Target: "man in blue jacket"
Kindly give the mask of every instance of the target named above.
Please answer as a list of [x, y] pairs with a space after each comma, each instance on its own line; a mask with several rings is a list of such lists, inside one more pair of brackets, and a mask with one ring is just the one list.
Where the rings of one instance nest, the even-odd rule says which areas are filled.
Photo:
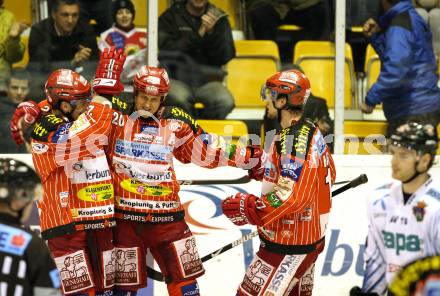
[[372, 113], [375, 105], [382, 103], [385, 116], [389, 123], [387, 133], [409, 119], [430, 123], [436, 126], [440, 120], [440, 90], [437, 86], [438, 79], [437, 70], [437, 65], [432, 46], [432, 38], [430, 30], [425, 21], [419, 16], [410, 0], [381, 0], [385, 12], [379, 19], [378, 24], [372, 19], [367, 20], [363, 29], [365, 36], [369, 37], [371, 43], [378, 55], [382, 64], [380, 74], [377, 81], [368, 92], [361, 109], [365, 113]]

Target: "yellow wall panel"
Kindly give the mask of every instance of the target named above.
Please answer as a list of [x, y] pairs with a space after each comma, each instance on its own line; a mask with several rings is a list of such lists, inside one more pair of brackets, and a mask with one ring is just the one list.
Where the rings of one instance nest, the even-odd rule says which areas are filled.
[[4, 3], [4, 7], [10, 11], [14, 13], [15, 16], [17, 21], [24, 21], [29, 23], [30, 24], [32, 23], [31, 2], [31, 0], [5, 0]]
[[[136, 12], [135, 21], [135, 25], [138, 27], [146, 27], [147, 25], [147, 1], [143, 0], [132, 0], [135, 6]], [[158, 0], [158, 7], [159, 5], [158, 13], [159, 17], [168, 7], [168, 0]]]

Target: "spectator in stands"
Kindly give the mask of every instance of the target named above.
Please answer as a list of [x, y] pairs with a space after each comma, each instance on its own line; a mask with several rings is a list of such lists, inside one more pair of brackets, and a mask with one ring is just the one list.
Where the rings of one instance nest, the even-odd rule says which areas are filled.
[[[353, 30], [353, 28], [362, 28], [363, 24], [370, 18], [377, 19], [382, 12], [381, 0], [346, 0], [346, 41], [351, 45], [353, 53], [355, 72], [364, 72], [364, 66], [366, 49], [369, 42], [367, 38], [362, 33], [362, 31]], [[333, 7], [333, 11], [335, 11], [336, 7]]]
[[[318, 127], [323, 135], [329, 148], [333, 151], [333, 140], [334, 126], [333, 121], [330, 117], [327, 105], [325, 99], [310, 94], [308, 99], [304, 108], [303, 117], [311, 119]], [[266, 108], [263, 120], [264, 132], [266, 137], [270, 138], [275, 135], [275, 131], [281, 128], [278, 118], [278, 112], [275, 108], [272, 101], [269, 100], [264, 102], [266, 103]], [[304, 72], [298, 65], [292, 64], [289, 68]], [[265, 139], [265, 143], [271, 143], [273, 139]], [[286, 66], [283, 70], [290, 70]]]
[[123, 72], [121, 75], [121, 81], [125, 83], [129, 82], [145, 63], [147, 35], [145, 28], [136, 28], [134, 23], [135, 13], [135, 7], [130, 0], [117, 0], [112, 2], [112, 13], [114, 22], [113, 26], [101, 34], [101, 37], [98, 45], [100, 50], [114, 46], [118, 49], [123, 48], [127, 57], [124, 66]]
[[18, 104], [28, 99], [30, 77], [28, 72], [22, 68], [12, 69], [11, 75], [7, 81], [7, 96], [0, 96], [0, 138], [2, 142], [0, 146], [0, 153], [27, 153], [26, 149], [24, 145], [18, 146], [15, 143], [11, 138], [9, 125], [13, 114]]
[[[250, 20], [252, 29], [255, 39], [264, 40], [272, 40], [277, 41], [277, 31], [279, 26], [285, 24], [293, 24], [301, 27], [301, 39], [316, 40], [325, 40], [329, 39], [332, 26], [330, 9], [328, 0], [305, 0], [299, 1], [277, 0], [247, 0], [246, 4], [249, 11]], [[283, 62], [287, 62], [284, 56], [292, 57], [293, 48], [289, 48], [284, 50], [282, 44], [279, 44], [280, 52]]]
[[79, 20], [80, 6], [78, 0], [54, 0], [51, 7], [51, 17], [34, 24], [31, 28], [29, 43], [29, 62], [28, 69], [32, 74], [33, 79], [32, 94], [35, 99], [43, 96], [42, 89], [48, 75], [56, 69], [64, 68], [74, 70], [89, 79], [93, 76], [98, 56], [98, 51], [95, 33], [90, 25]]
[[381, 0], [385, 12], [379, 19], [378, 23], [372, 19], [367, 20], [363, 28], [364, 34], [369, 37], [372, 45], [378, 54], [381, 62], [381, 70], [377, 81], [368, 92], [365, 100], [360, 109], [365, 113], [372, 113], [375, 105], [382, 103], [385, 116], [389, 123], [387, 134], [401, 124], [409, 120], [430, 123], [436, 126], [440, 119], [440, 90], [437, 86], [438, 77], [437, 72], [437, 65], [431, 41], [431, 34], [427, 25], [409, 0]]
[[[80, 19], [89, 24], [91, 20], [95, 20], [94, 28], [97, 36], [107, 29], [112, 26], [112, 17], [111, 12], [112, 0], [78, 0], [80, 4]], [[52, 8], [53, 4], [57, 0], [48, 0], [48, 4], [49, 12]]]
[[[187, 0], [175, 3], [159, 17], [159, 45], [160, 53], [159, 57], [161, 66], [166, 68], [172, 79], [170, 91], [167, 98], [166, 104], [180, 107], [193, 116], [206, 119], [224, 119], [234, 107], [234, 100], [232, 94], [222, 83], [225, 72], [220, 68], [235, 56], [235, 49], [233, 41], [231, 28], [226, 14], [207, 0]], [[205, 105], [200, 114], [195, 114], [194, 105], [197, 101]]]
[[440, 1], [436, 0], [415, 0], [416, 8], [417, 12], [421, 15], [428, 24], [430, 28], [433, 38], [433, 42], [434, 52], [438, 58], [440, 54]]
[[20, 61], [23, 57], [25, 46], [20, 40], [20, 34], [29, 26], [23, 22], [16, 22], [14, 15], [3, 7], [4, 0], [0, 0], [0, 92], [6, 92], [6, 81], [10, 74], [12, 64]]

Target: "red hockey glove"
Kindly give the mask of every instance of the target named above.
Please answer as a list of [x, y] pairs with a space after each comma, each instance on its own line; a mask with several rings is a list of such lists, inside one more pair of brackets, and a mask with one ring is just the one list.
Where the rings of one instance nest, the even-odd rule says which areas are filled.
[[36, 102], [30, 101], [25, 101], [27, 102], [20, 103], [17, 107], [14, 113], [10, 122], [10, 131], [13, 139], [18, 146], [24, 144], [23, 130], [23, 126], [22, 121], [23, 119], [26, 125], [31, 125], [37, 121], [41, 117], [41, 112], [40, 108]]
[[228, 217], [234, 224], [239, 226], [247, 224], [261, 225], [261, 220], [258, 215], [257, 210], [257, 204], [259, 200], [255, 195], [249, 194], [238, 193], [234, 196], [231, 196], [222, 201], [222, 208], [224, 215]]
[[263, 180], [264, 174], [264, 163], [267, 156], [266, 152], [259, 146], [248, 146], [247, 148], [251, 150], [251, 157], [258, 160], [257, 164], [249, 169], [248, 171], [248, 175], [250, 179], [253, 179], [259, 181]]
[[116, 50], [115, 46], [110, 48], [111, 49], [105, 48], [101, 53], [99, 63], [96, 70], [95, 77], [93, 84], [93, 89], [97, 94], [118, 95], [124, 90], [124, 86], [120, 81], [120, 76], [123, 70], [123, 67], [126, 57], [122, 49]]

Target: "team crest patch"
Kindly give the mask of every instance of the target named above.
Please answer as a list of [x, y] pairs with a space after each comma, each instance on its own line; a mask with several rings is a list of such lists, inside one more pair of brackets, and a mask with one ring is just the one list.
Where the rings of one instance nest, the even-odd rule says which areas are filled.
[[93, 282], [90, 275], [90, 271], [87, 264], [84, 252], [85, 251], [81, 250], [80, 251], [55, 258], [55, 262], [60, 273], [61, 282], [65, 294], [69, 294], [81, 291], [93, 287]]
[[425, 213], [426, 213], [425, 208], [428, 205], [423, 201], [419, 201], [416, 206], [413, 207], [413, 212], [415, 217], [417, 221], [418, 222], [419, 222], [423, 221]]

